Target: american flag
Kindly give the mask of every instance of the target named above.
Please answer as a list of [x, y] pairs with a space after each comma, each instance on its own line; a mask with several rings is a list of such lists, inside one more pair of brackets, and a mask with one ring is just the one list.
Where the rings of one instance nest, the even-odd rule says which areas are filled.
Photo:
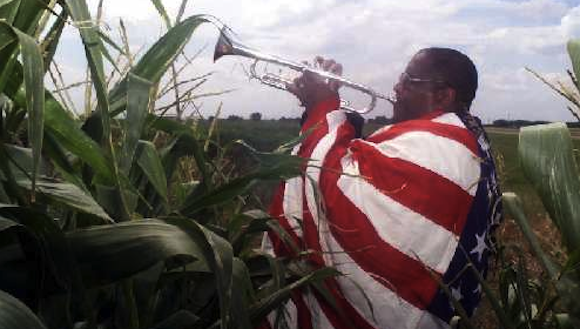
[[[449, 321], [457, 313], [449, 297], [449, 291], [471, 317], [481, 298], [481, 286], [472, 271], [466, 267], [470, 263], [485, 276], [492, 247], [491, 232], [501, 218], [500, 194], [488, 140], [479, 121], [468, 113], [459, 114], [436, 111], [417, 119], [386, 126], [365, 139], [355, 138], [355, 129], [343, 111], [338, 110], [338, 100], [330, 99], [312, 108], [301, 129], [306, 138], [294, 149], [294, 153], [309, 160], [302, 176], [285, 181], [275, 196], [270, 212], [289, 233], [295, 244], [306, 250], [310, 261], [318, 266], [331, 266], [342, 272], [341, 276], [327, 280], [325, 284], [335, 301], [334, 306], [314, 291], [297, 291], [283, 309], [290, 328], [449, 328]], [[281, 256], [291, 256], [296, 254], [272, 232], [264, 240], [263, 248]], [[268, 325], [272, 326], [276, 315], [272, 314]], [[447, 294], [441, 286], [441, 282], [449, 288]]]

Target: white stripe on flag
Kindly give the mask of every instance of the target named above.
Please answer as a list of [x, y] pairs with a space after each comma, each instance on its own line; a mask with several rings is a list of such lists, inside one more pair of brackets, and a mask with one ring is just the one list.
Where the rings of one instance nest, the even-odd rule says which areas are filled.
[[431, 120], [434, 122], [451, 125], [454, 126], [462, 128], [466, 128], [464, 124], [458, 116], [454, 113], [445, 113]]
[[326, 315], [315, 296], [309, 292], [305, 292], [303, 295], [311, 314], [312, 324], [313, 329], [333, 329], [334, 327]]
[[305, 171], [305, 195], [307, 207], [313, 218], [315, 224], [318, 229], [320, 243], [323, 252], [322, 256], [326, 264], [330, 266], [329, 261], [329, 254], [323, 251], [327, 251], [325, 236], [330, 235], [327, 228], [320, 225], [318, 207], [319, 209], [320, 196], [318, 183], [321, 169], [319, 168], [322, 164], [328, 152], [336, 141], [338, 128], [346, 121], [346, 116], [344, 111], [331, 111], [326, 117], [328, 128], [328, 132], [317, 144], [310, 155], [304, 155], [312, 160], [308, 161], [308, 166]]
[[[298, 326], [297, 308], [293, 301], [290, 299], [280, 310], [283, 314], [279, 314], [278, 310], [271, 311], [267, 317], [270, 324], [271, 328], [287, 328], [280, 324], [286, 322], [288, 325], [287, 329], [301, 329]], [[277, 320], [279, 321], [277, 326], [276, 324]]]
[[386, 195], [382, 193], [360, 176], [358, 168], [358, 163], [354, 161], [347, 155], [342, 160], [342, 171], [349, 175], [342, 175], [338, 181], [338, 186], [341, 191], [368, 219], [383, 240], [411, 258], [416, 259], [430, 268], [442, 274], [446, 271], [457, 247], [458, 237], [443, 227], [395, 201]]
[[[305, 174], [312, 179], [305, 178], [305, 195], [309, 210], [313, 217], [314, 222], [319, 231], [320, 242], [326, 264], [335, 268], [349, 277], [338, 277], [337, 279], [342, 288], [342, 292], [349, 302], [369, 323], [377, 328], [418, 329], [420, 319], [434, 319], [432, 324], [439, 323], [428, 312], [417, 308], [403, 299], [380, 283], [366, 272], [360, 268], [340, 246], [329, 230], [326, 219], [320, 220], [316, 203], [315, 190], [313, 183], [317, 184], [320, 174], [320, 168], [308, 167]], [[320, 166], [324, 158], [336, 140], [337, 128], [345, 121], [344, 112], [336, 111], [327, 115], [328, 128], [329, 133], [319, 142], [310, 156], [312, 160], [309, 165]], [[314, 296], [304, 296], [312, 314], [314, 328], [333, 328]], [[369, 308], [369, 301], [373, 305], [374, 313], [374, 318]], [[420, 329], [430, 328], [428, 324]]]
[[290, 226], [297, 235], [298, 237], [302, 238], [303, 202], [303, 177], [295, 177], [286, 181], [284, 189], [283, 201], [282, 204], [284, 217], [286, 218]]
[[394, 292], [390, 290], [378, 282], [377, 278], [371, 277], [368, 273], [364, 271], [345, 253], [335, 252], [333, 255], [337, 270], [346, 275], [339, 276], [337, 280], [345, 297], [361, 315], [373, 326], [377, 328], [408, 329], [447, 328], [444, 322], [429, 313], [414, 306], [403, 299]]
[[387, 157], [398, 158], [413, 163], [431, 171], [447, 179], [460, 187], [471, 195], [475, 195], [480, 174], [480, 162], [478, 157], [474, 154], [464, 145], [454, 140], [427, 132], [419, 131], [412, 131], [383, 142], [377, 144], [366, 142], [366, 144], [376, 148]]
[[264, 233], [263, 236], [261, 244], [261, 251], [271, 256], [275, 256], [275, 254], [272, 242], [269, 236], [268, 237], [268, 233]]

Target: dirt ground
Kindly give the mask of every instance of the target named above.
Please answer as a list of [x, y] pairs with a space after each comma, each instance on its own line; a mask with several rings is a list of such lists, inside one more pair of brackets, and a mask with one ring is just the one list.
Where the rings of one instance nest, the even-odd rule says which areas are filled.
[[[514, 245], [521, 248], [523, 251], [524, 262], [531, 278], [540, 278], [543, 274], [543, 268], [531, 251], [527, 242], [515, 221], [507, 216], [502, 224], [496, 232], [500, 249], [503, 245], [505, 251], [504, 255], [508, 262], [516, 262], [517, 258], [516, 254], [510, 251], [510, 246]], [[536, 214], [536, 216], [530, 217], [532, 227], [543, 249], [551, 255], [553, 259], [562, 262], [563, 258], [562, 246], [560, 243], [560, 235], [557, 229], [546, 214]], [[488, 299], [484, 295], [481, 306], [473, 318], [473, 323], [476, 328], [487, 329], [496, 329], [501, 327]], [[491, 265], [490, 275], [487, 279], [494, 291], [498, 292], [500, 265], [497, 259]]]

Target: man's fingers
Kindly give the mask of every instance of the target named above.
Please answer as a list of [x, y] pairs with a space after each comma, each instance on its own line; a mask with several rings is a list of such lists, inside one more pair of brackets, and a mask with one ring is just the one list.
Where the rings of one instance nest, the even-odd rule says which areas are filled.
[[343, 70], [343, 66], [339, 63], [335, 63], [330, 69], [330, 73], [331, 72], [336, 75], [342, 75]]
[[313, 62], [315, 67], [317, 68], [321, 68], [325, 60], [322, 56], [316, 55]]
[[[341, 64], [335, 62], [329, 67], [329, 71], [334, 74], [339, 76], [342, 75], [343, 68]], [[334, 91], [338, 91], [341, 86], [341, 83], [333, 80], [332, 79], [329, 83], [329, 87]]]
[[[303, 71], [301, 75], [293, 80], [292, 83], [287, 83], [286, 88], [287, 90], [298, 97], [299, 99], [305, 96], [311, 90], [315, 90], [319, 88], [327, 88], [333, 91], [338, 91], [341, 85], [339, 82], [326, 79], [308, 69]], [[301, 62], [309, 68], [316, 70], [323, 70], [338, 75], [342, 75], [343, 68], [341, 64], [332, 59], [326, 59], [321, 56], [316, 56], [312, 63], [305, 61]]]
[[304, 84], [302, 80], [302, 77], [297, 77], [299, 78], [295, 78], [292, 83], [286, 83], [286, 89], [290, 92], [295, 95], [299, 95], [301, 91], [300, 91], [304, 86]]
[[332, 67], [334, 67], [337, 63], [333, 59], [329, 59], [322, 62], [322, 69], [326, 71], [330, 71]]

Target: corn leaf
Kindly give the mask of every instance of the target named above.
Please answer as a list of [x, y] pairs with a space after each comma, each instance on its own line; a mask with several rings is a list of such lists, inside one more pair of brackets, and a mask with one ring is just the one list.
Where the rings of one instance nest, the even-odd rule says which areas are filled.
[[148, 113], [150, 99], [150, 95], [152, 84], [148, 81], [129, 72], [128, 80], [127, 101], [127, 114], [125, 122], [125, 139], [123, 145], [123, 160], [122, 167], [126, 175], [129, 173], [138, 143], [141, 137]]
[[252, 329], [253, 327], [250, 320], [248, 312], [249, 306], [254, 302], [252, 298], [254, 295], [252, 284], [249, 271], [244, 262], [237, 258], [234, 258], [233, 267], [233, 285], [237, 288], [232, 290], [232, 297], [231, 314], [232, 320], [239, 329]]
[[47, 329], [44, 325], [28, 307], [17, 299], [13, 297], [5, 292], [0, 290], [0, 329], [12, 329], [16, 328], [37, 329]]
[[188, 0], [182, 0], [177, 14], [176, 21], [177, 22], [181, 21], [181, 19], [184, 13], [187, 6]]
[[21, 225], [11, 220], [4, 218], [0, 216], [0, 232], [2, 232], [4, 231], [12, 228], [21, 226]]
[[[571, 60], [575, 78], [580, 80], [580, 39], [572, 39], [568, 41], [567, 46], [568, 53]], [[580, 88], [580, 85], [576, 87]]]
[[565, 124], [560, 123], [523, 127], [520, 132], [519, 151], [522, 167], [526, 176], [530, 180], [540, 196], [552, 220], [560, 230], [564, 246], [571, 252], [580, 249], [580, 192], [580, 181], [576, 164], [574, 159], [572, 142], [570, 134]]
[[196, 315], [188, 311], [185, 310], [181, 310], [168, 317], [159, 323], [155, 324], [151, 329], [164, 329], [168, 328], [175, 329], [184, 329], [193, 328], [195, 324], [199, 319]]
[[558, 329], [574, 329], [579, 327], [580, 323], [579, 319], [575, 318], [569, 314], [567, 313], [559, 313], [554, 316], [557, 326]]
[[151, 183], [157, 192], [163, 199], [166, 203], [168, 199], [167, 182], [163, 165], [154, 144], [147, 141], [139, 141], [139, 146], [137, 160], [138, 165]]
[[[17, 50], [18, 48], [17, 37], [13, 32], [11, 28], [0, 28], [0, 92], [6, 93], [5, 90], [6, 85], [13, 79], [12, 74], [13, 67], [16, 62]], [[20, 0], [15, 0], [11, 1], [3, 1], [0, 5], [0, 20], [4, 20], [5, 25], [10, 26], [13, 22], [20, 6]]]
[[32, 146], [33, 156], [32, 187], [32, 195], [34, 196], [38, 168], [40, 163], [44, 132], [44, 113], [45, 104], [44, 85], [43, 81], [44, 75], [44, 65], [40, 49], [35, 40], [31, 37], [17, 30], [15, 30], [20, 42], [21, 50], [21, 54], [23, 65], [23, 69], [28, 117], [28, 134], [29, 142]]
[[12, 32], [17, 38], [20, 46], [20, 55], [22, 59], [23, 76], [25, 85], [25, 100], [27, 112], [29, 117], [28, 124], [28, 136], [29, 142], [32, 146], [33, 153], [32, 190], [32, 196], [34, 196], [34, 187], [36, 179], [37, 171], [40, 161], [43, 137], [44, 125], [44, 109], [45, 105], [43, 80], [44, 72], [43, 70], [44, 66], [40, 49], [33, 38], [3, 22], [0, 23], [1, 34], [5, 35]]
[[[59, 145], [84, 161], [92, 168], [100, 181], [110, 184], [114, 184], [115, 180], [113, 171], [105, 155], [98, 144], [80, 128], [80, 123], [73, 119], [71, 115], [52, 95], [49, 91], [45, 90], [45, 111], [44, 116], [46, 133], [51, 135], [52, 140], [58, 141]], [[26, 103], [26, 97], [24, 91], [20, 87], [15, 74], [10, 81], [8, 88], [15, 91], [12, 100], [20, 107], [24, 108]], [[23, 71], [19, 63], [16, 63], [15, 72]]]
[[506, 208], [519, 226], [524, 236], [531, 247], [532, 251], [540, 261], [541, 264], [552, 279], [555, 280], [559, 277], [559, 268], [549, 257], [542, 248], [530, 225], [528, 220], [523, 210], [521, 200], [514, 193], [506, 192], [502, 196], [502, 200]]
[[66, 11], [62, 11], [56, 19], [41, 44], [41, 48], [44, 55], [43, 61], [45, 66], [44, 68], [45, 74], [49, 68], [55, 54], [61, 36], [64, 29], [68, 14]]
[[[182, 50], [189, 40], [192, 34], [199, 25], [207, 21], [204, 15], [195, 15], [184, 20], [172, 28], [155, 43], [142, 57], [132, 70], [132, 73], [155, 84], [160, 81], [161, 78]], [[126, 105], [127, 80], [125, 79], [118, 83], [110, 93], [111, 107], [112, 115], [116, 115], [125, 109]]]
[[161, 0], [151, 0], [159, 14], [160, 14], [165, 23], [167, 28], [171, 28], [171, 21], [164, 6], [163, 5]]
[[[125, 50], [113, 40], [106, 34], [101, 31], [98, 32], [102, 40], [103, 41], [110, 46], [119, 53], [127, 56], [129, 54], [126, 54]], [[113, 60], [113, 63], [110, 64], [116, 65]], [[115, 65], [115, 68], [118, 72], [118, 69]]]
[[247, 194], [254, 185], [259, 181], [276, 180], [292, 176], [296, 168], [293, 164], [288, 165], [280, 164], [279, 168], [276, 166], [269, 168], [262, 168], [244, 176], [231, 180], [225, 184], [205, 193], [200, 195], [194, 190], [186, 199], [182, 207], [181, 212], [185, 214], [192, 215], [205, 208], [222, 204], [239, 196]]
[[476, 268], [470, 263], [470, 268], [473, 274], [478, 281], [482, 288], [486, 296], [489, 301], [492, 308], [499, 321], [504, 328], [515, 328], [507, 316], [505, 311], [505, 305], [503, 308], [501, 302], [490, 286], [490, 285]]
[[201, 249], [210, 268], [216, 277], [216, 284], [218, 293], [220, 308], [220, 322], [223, 329], [228, 328], [230, 320], [230, 308], [232, 295], [233, 267], [233, 252], [230, 244], [224, 239], [195, 222], [195, 221], [184, 218], [168, 218], [166, 222], [175, 225], [188, 232], [193, 240], [199, 243], [200, 250]]
[[[112, 169], [107, 159], [103, 153], [99, 145], [92, 139], [79, 127], [79, 123], [73, 119], [69, 113], [54, 98], [50, 93], [46, 92], [45, 127], [47, 132], [63, 147], [73, 154], [77, 156], [88, 164], [102, 181], [112, 184], [115, 180]], [[15, 100], [22, 102], [22, 95]]]
[[[10, 218], [23, 225], [34, 238], [42, 253], [45, 263], [57, 284], [60, 288], [73, 293], [80, 301], [80, 308], [89, 322], [93, 322], [92, 304], [91, 300], [86, 297], [85, 287], [69, 244], [60, 228], [54, 220], [46, 215], [37, 211], [27, 208], [11, 205], [0, 205], [0, 215], [6, 217]], [[35, 289], [29, 285], [24, 289]], [[9, 266], [3, 270], [10, 270]], [[42, 273], [36, 274], [42, 277]]]
[[187, 231], [175, 225], [154, 219], [140, 220], [78, 230], [67, 234], [67, 238], [73, 249], [80, 268], [87, 283], [91, 285], [111, 283], [134, 275], [170, 258], [179, 256], [182, 261], [189, 262], [197, 261], [206, 262], [201, 244], [207, 242], [193, 239]]
[[210, 162], [203, 150], [203, 147], [196, 137], [195, 131], [189, 125], [177, 121], [151, 115], [150, 114], [148, 120], [152, 128], [163, 131], [167, 133], [178, 137], [176, 141], [172, 143], [171, 147], [162, 156], [163, 162], [165, 169], [167, 179], [170, 180], [179, 159], [185, 156], [193, 156], [198, 169], [201, 175], [201, 183], [193, 190], [197, 193], [204, 193], [209, 190], [210, 186], [211, 178], [212, 173], [210, 169]]
[[0, 2], [0, 19], [4, 19], [8, 24], [12, 24], [16, 16], [21, 1], [19, 0], [4, 0]]
[[129, 220], [131, 218], [127, 216], [127, 211], [131, 211], [136, 208], [138, 201], [138, 194], [134, 192], [130, 184], [126, 189], [119, 188], [119, 186], [115, 186], [99, 184], [94, 185], [96, 192], [96, 200], [116, 222]]
[[[15, 177], [28, 177], [33, 170], [33, 151], [29, 148], [24, 148], [16, 145], [10, 144], [3, 144], [10, 159], [12, 171], [14, 172]], [[46, 174], [48, 169], [45, 162], [41, 160], [39, 166], [39, 170], [40, 174]]]
[[80, 35], [85, 49], [87, 61], [89, 66], [94, 87], [97, 95], [98, 105], [98, 114], [102, 122], [103, 141], [107, 146], [109, 152], [112, 152], [112, 146], [110, 145], [110, 137], [109, 106], [104, 75], [104, 71], [102, 53], [103, 46], [99, 34], [99, 29], [96, 22], [91, 18], [87, 4], [84, 0], [66, 0], [67, 10], [77, 26]]
[[[36, 187], [39, 194], [55, 203], [64, 205], [75, 210], [96, 216], [101, 219], [102, 223], [113, 223], [113, 221], [98, 203], [89, 195], [75, 185], [67, 183], [63, 183], [46, 179], [38, 180]], [[16, 182], [23, 188], [30, 190], [32, 189], [31, 182], [27, 179], [21, 179]]]
[[47, 0], [25, 1], [20, 1], [18, 12], [11, 25], [15, 28], [19, 30], [28, 35], [33, 36], [35, 31], [38, 27], [38, 24], [45, 10], [49, 9]]
[[[45, 178], [42, 178], [37, 181], [37, 192], [47, 201], [68, 207], [78, 211], [86, 213], [100, 218], [100, 223], [112, 223], [112, 220], [94, 199], [83, 190], [76, 185], [56, 181]], [[13, 145], [7, 144], [5, 145], [7, 153], [14, 164], [11, 166], [18, 185], [23, 188], [30, 191], [33, 188], [28, 174], [32, 172], [33, 164], [32, 149], [23, 148]], [[47, 172], [47, 168], [45, 162], [40, 162], [40, 173], [43, 174]]]
[[339, 272], [331, 268], [322, 268], [311, 273], [288, 285], [283, 288], [278, 290], [264, 298], [260, 300], [250, 307], [250, 317], [254, 324], [259, 324], [255, 322], [262, 319], [290, 298], [292, 291], [312, 284], [316, 282], [321, 282], [326, 279], [339, 275]]

